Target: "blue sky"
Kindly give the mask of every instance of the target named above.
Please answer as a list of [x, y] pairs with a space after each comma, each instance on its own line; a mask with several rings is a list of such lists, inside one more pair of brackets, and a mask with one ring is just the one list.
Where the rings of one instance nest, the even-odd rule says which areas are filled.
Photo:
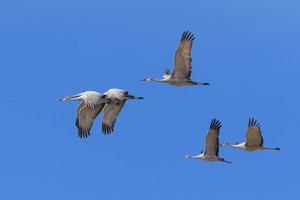
[[[237, 0], [189, 1], [87, 0], [83, 1], [51, 0], [5, 0], [0, 2], [1, 74], [0, 84], [1, 122], [0, 159], [0, 199], [42, 199], [47, 200], [76, 199], [138, 199], [151, 200], [170, 199], [174, 200], [207, 198], [212, 199], [229, 199], [241, 197], [246, 200], [256, 198], [281, 199], [286, 198], [291, 199], [298, 195], [300, 158], [297, 154], [300, 137], [298, 131], [299, 119], [300, 27], [299, 1], [293, 0]], [[104, 91], [113, 87], [125, 88], [135, 95], [144, 96], [145, 100], [128, 102], [119, 116], [114, 134], [105, 137], [100, 131], [100, 117], [95, 121], [91, 136], [87, 139], [78, 139], [75, 124], [76, 102], [64, 103], [58, 101], [62, 96], [88, 90]], [[183, 156], [188, 153], [195, 154], [203, 150], [205, 137], [212, 116], [223, 122], [219, 140], [232, 142], [244, 140], [248, 119], [251, 115], [261, 122], [266, 146], [279, 146], [283, 151], [247, 153], [228, 148], [221, 149], [220, 155], [234, 164], [184, 160]], [[181, 88], [155, 83], [143, 83], [138, 80], [147, 77], [160, 78], [165, 68], [173, 66], [173, 55], [184, 30], [191, 30], [196, 38], [193, 48], [193, 80], [210, 82], [210, 87], [187, 87]]]

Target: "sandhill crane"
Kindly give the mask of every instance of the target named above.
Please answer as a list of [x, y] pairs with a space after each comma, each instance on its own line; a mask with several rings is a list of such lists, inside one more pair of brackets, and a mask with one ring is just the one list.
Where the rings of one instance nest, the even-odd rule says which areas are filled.
[[231, 144], [227, 142], [224, 143], [220, 146], [231, 146], [235, 148], [241, 149], [247, 151], [265, 150], [280, 150], [280, 148], [274, 148], [264, 147], [263, 144], [263, 136], [262, 138], [260, 127], [262, 126], [253, 118], [249, 118], [248, 127], [246, 134], [246, 142], [241, 143]]
[[102, 132], [105, 134], [109, 134], [114, 131], [114, 126], [118, 115], [128, 98], [129, 99], [143, 99], [143, 97], [136, 97], [128, 94], [128, 91], [120, 89], [109, 89], [108, 91], [104, 93], [110, 100], [111, 98], [111, 103], [105, 105], [103, 113], [102, 126]]
[[94, 120], [97, 116], [102, 110], [104, 108], [105, 104], [110, 102], [110, 99], [104, 94], [99, 93], [94, 91], [88, 91], [77, 94], [78, 95], [68, 96], [64, 97], [61, 101], [69, 101], [78, 100], [82, 102], [78, 105], [76, 121], [76, 126], [78, 130], [78, 136], [81, 138], [86, 138], [90, 135], [90, 131]]
[[192, 63], [191, 54], [191, 50], [193, 42], [195, 38], [191, 32], [185, 31], [182, 36], [180, 43], [175, 55], [175, 62], [173, 72], [172, 72], [168, 69], [166, 69], [162, 79], [158, 79], [150, 78], [142, 79], [141, 81], [155, 82], [159, 82], [166, 83], [177, 86], [198, 85], [209, 85], [209, 83], [191, 81], [193, 80], [190, 79], [192, 71], [191, 61]]
[[90, 135], [90, 131], [93, 124], [94, 120], [102, 110], [104, 107], [104, 113], [102, 125], [103, 131], [105, 134], [110, 133], [113, 129], [114, 123], [118, 114], [122, 108], [124, 104], [127, 99], [133, 99], [135, 98], [140, 99], [143, 97], [136, 97], [129, 95], [127, 91], [119, 89], [111, 89], [103, 94], [93, 91], [89, 91], [83, 92], [73, 96], [67, 96], [60, 100], [65, 101], [80, 100], [81, 102], [77, 109], [76, 126], [78, 130], [78, 136], [81, 138], [86, 138]]
[[190, 155], [186, 155], [185, 158], [186, 159], [200, 159], [208, 161], [219, 161], [228, 163], [232, 163], [229, 161], [227, 161], [223, 158], [221, 158], [218, 156], [219, 152], [219, 133], [221, 126], [222, 126], [220, 121], [214, 118], [215, 119], [212, 119], [208, 133], [206, 137], [206, 142], [205, 149], [204, 153], [203, 151], [198, 155], [194, 156]]

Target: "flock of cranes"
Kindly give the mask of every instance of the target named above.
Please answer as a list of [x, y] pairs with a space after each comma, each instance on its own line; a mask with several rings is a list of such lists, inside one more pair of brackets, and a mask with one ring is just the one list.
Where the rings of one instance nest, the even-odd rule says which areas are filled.
[[[103, 109], [102, 126], [102, 132], [105, 134], [109, 134], [113, 132], [117, 118], [127, 100], [132, 99], [140, 100], [144, 98], [131, 95], [127, 90], [114, 88], [102, 93], [91, 91], [87, 91], [71, 96], [66, 96], [60, 100], [63, 101], [70, 101], [77, 100], [81, 101], [77, 109], [76, 126], [78, 130], [78, 136], [81, 138], [87, 138], [89, 135], [95, 119]], [[205, 150], [198, 155], [193, 156], [191, 155], [186, 155], [184, 159], [199, 159], [209, 161], [217, 161], [231, 163], [223, 158], [219, 157], [219, 146], [229, 146], [247, 151], [266, 150], [281, 150], [278, 148], [269, 148], [263, 146], [263, 138], [261, 134], [260, 125], [254, 118], [250, 118], [246, 135], [246, 142], [233, 144], [226, 142], [219, 144], [219, 135], [221, 126], [222, 126], [220, 121], [214, 118], [211, 122], [205, 141]], [[185, 31], [182, 36], [178, 47], [175, 54], [175, 60], [172, 73], [169, 69], [166, 69], [162, 79], [148, 78], [142, 79], [142, 81], [167, 83], [175, 86], [208, 85], [210, 84], [206, 82], [196, 82], [191, 79], [192, 68], [191, 61], [192, 63], [191, 53], [192, 45], [195, 38], [191, 32]]]
[[94, 91], [89, 91], [83, 92], [73, 96], [67, 96], [60, 100], [63, 101], [67, 101], [80, 100], [81, 102], [77, 110], [76, 125], [78, 132], [78, 136], [81, 138], [85, 138], [89, 136], [91, 128], [92, 128], [93, 122], [100, 112], [103, 110], [102, 131], [104, 134], [108, 134], [114, 131], [114, 126], [118, 115], [122, 109], [125, 103], [129, 99], [143, 99], [143, 97], [136, 97], [129, 94], [127, 90], [116, 89], [110, 89], [106, 92], [102, 94]]
[[263, 144], [263, 138], [261, 134], [260, 125], [254, 118], [249, 118], [248, 129], [247, 128], [246, 138], [246, 142], [241, 143], [231, 144], [227, 142], [222, 143], [224, 144], [219, 145], [219, 134], [221, 126], [222, 126], [220, 121], [216, 119], [212, 119], [206, 138], [205, 145], [205, 151], [200, 151], [202, 152], [198, 155], [193, 156], [191, 155], [187, 155], [186, 154], [185, 159], [200, 159], [208, 161], [219, 161], [223, 162], [232, 163], [231, 162], [219, 157], [219, 147], [222, 146], [230, 146], [247, 151], [268, 150], [279, 150], [281, 149], [277, 147], [275, 148], [264, 147]]

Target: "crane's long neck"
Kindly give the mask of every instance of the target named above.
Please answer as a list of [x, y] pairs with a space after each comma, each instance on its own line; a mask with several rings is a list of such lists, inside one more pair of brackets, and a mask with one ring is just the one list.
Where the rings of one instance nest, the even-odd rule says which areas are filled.
[[244, 141], [243, 143], [235, 144], [230, 145], [235, 148], [241, 149], [245, 150], [246, 148], [246, 144]]
[[203, 157], [203, 153], [202, 153], [198, 155], [187, 155], [186, 154], [185, 159], [201, 159]]
[[229, 146], [240, 149], [246, 149], [245, 142], [236, 144], [231, 144], [227, 142], [225, 142], [221, 145], [224, 146]]
[[77, 95], [69, 96], [64, 97], [62, 100], [63, 101], [69, 101], [78, 100], [82, 100], [82, 95], [78, 94]]
[[231, 146], [233, 145], [227, 142], [225, 142], [220, 145], [221, 146]]
[[163, 82], [166, 80], [162, 79], [148, 78], [144, 79], [143, 80], [143, 81], [150, 82]]

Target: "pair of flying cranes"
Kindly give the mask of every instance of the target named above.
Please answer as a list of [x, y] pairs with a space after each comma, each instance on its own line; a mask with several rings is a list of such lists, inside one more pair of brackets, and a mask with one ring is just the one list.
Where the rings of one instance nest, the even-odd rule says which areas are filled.
[[[114, 131], [114, 126], [118, 115], [122, 109], [126, 101], [130, 99], [142, 99], [144, 98], [131, 95], [125, 90], [114, 88], [102, 93], [91, 91], [87, 91], [71, 96], [66, 96], [60, 100], [63, 101], [68, 101], [79, 100], [81, 102], [77, 110], [76, 125], [78, 132], [78, 136], [81, 138], [86, 138], [90, 135], [90, 131], [93, 124], [94, 120], [103, 109], [102, 126], [102, 132], [105, 134], [109, 134]], [[214, 118], [211, 122], [206, 138], [205, 151], [203, 151], [198, 155], [193, 156], [191, 155], [186, 155], [185, 159], [200, 159], [210, 161], [218, 161], [232, 163], [219, 156], [219, 146], [232, 146], [232, 147], [248, 151], [265, 150], [267, 149], [272, 150], [281, 150], [278, 148], [269, 148], [263, 146], [263, 138], [261, 134], [260, 125], [254, 118], [250, 118], [246, 135], [246, 142], [233, 144], [225, 143], [219, 145], [219, 134], [221, 126], [222, 126], [220, 121]], [[162, 79], [147, 78], [142, 80], [148, 82], [159, 82], [166, 83], [177, 86], [201, 85], [205, 86], [210, 84], [205, 82], [196, 82], [191, 79], [192, 66], [191, 51], [192, 45], [195, 38], [191, 32], [185, 31], [182, 36], [179, 45], [175, 54], [175, 62], [173, 72], [166, 68]]]

